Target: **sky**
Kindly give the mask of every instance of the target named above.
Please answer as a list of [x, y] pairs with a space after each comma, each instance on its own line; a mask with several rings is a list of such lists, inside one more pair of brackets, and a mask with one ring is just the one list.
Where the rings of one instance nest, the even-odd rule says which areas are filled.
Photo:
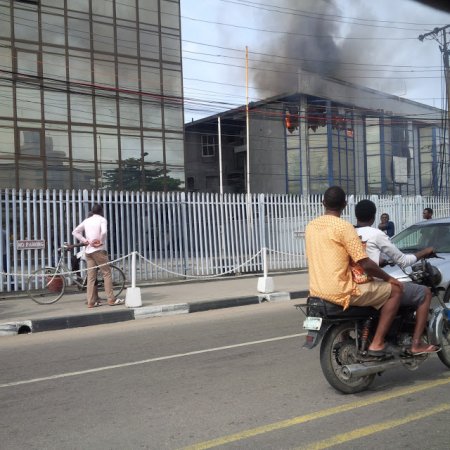
[[[191, 121], [245, 104], [247, 100], [256, 101], [272, 96], [295, 91], [299, 70], [307, 70], [330, 76], [440, 108], [446, 108], [442, 57], [438, 41], [431, 39], [419, 40], [418, 36], [450, 23], [450, 14], [409, 0], [180, 0], [181, 8], [185, 120]], [[247, 71], [246, 66], [246, 47], [248, 48]]]

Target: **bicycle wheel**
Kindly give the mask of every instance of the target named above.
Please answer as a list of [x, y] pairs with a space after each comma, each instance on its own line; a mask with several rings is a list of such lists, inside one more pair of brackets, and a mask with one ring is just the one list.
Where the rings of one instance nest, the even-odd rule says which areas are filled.
[[58, 274], [55, 268], [51, 267], [44, 267], [32, 272], [27, 281], [27, 294], [32, 300], [39, 304], [51, 304], [56, 302], [63, 296], [65, 289], [65, 280], [64, 276]]
[[[125, 275], [123, 271], [117, 266], [111, 265], [111, 274], [113, 285], [113, 292], [116, 299], [122, 292], [124, 288], [125, 284]], [[99, 298], [104, 295], [104, 284], [103, 277], [100, 270], [97, 273], [97, 286], [99, 293]]]

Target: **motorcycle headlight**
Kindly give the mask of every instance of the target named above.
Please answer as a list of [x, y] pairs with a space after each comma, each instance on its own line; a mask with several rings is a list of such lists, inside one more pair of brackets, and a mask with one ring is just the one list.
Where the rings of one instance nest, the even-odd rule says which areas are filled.
[[436, 287], [434, 286], [438, 286], [441, 283], [442, 279], [442, 275], [439, 269], [431, 264], [427, 263], [427, 271], [431, 286]]

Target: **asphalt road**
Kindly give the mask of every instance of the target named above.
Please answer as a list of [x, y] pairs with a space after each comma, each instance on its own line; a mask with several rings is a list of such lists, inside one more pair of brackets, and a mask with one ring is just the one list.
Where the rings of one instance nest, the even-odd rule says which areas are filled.
[[450, 413], [450, 373], [434, 356], [416, 372], [398, 369], [377, 378], [371, 390], [359, 395], [345, 396], [333, 391], [321, 374], [317, 350], [302, 350], [302, 315], [295, 310], [291, 302], [250, 306], [77, 329], [0, 338], [1, 373], [0, 378], [0, 448], [5, 449], [147, 449], [210, 448], [242, 449], [353, 448], [376, 449], [449, 448], [448, 418]]

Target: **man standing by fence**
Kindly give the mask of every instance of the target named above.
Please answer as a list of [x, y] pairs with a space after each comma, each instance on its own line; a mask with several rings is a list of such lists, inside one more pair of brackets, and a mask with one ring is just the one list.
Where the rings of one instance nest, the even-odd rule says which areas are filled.
[[88, 308], [93, 308], [101, 305], [97, 298], [96, 286], [95, 286], [97, 270], [98, 266], [103, 275], [104, 281], [105, 291], [108, 301], [108, 305], [113, 306], [125, 303], [123, 299], [115, 299], [113, 291], [113, 286], [111, 274], [111, 269], [109, 265], [109, 259], [106, 250], [105, 244], [107, 233], [107, 221], [103, 216], [103, 209], [101, 205], [95, 204], [92, 209], [90, 216], [75, 228], [72, 232], [73, 236], [83, 243], [87, 247], [85, 252], [88, 271], [87, 280], [87, 296]]

